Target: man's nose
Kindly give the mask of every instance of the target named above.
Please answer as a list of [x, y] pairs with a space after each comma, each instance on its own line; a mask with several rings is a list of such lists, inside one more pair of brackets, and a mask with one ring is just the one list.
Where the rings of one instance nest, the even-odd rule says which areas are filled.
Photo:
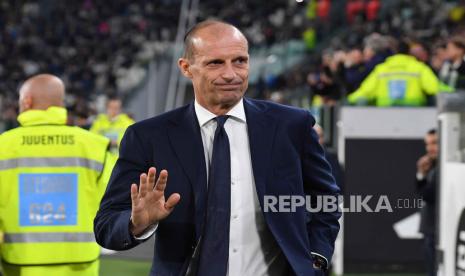
[[233, 65], [230, 63], [226, 63], [223, 69], [221, 76], [223, 79], [229, 82], [233, 80], [236, 76], [237, 75], [235, 71], [234, 70]]

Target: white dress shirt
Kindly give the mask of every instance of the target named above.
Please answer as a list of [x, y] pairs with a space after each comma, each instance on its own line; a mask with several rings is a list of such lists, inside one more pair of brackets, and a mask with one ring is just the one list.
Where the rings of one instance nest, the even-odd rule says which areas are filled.
[[[285, 275], [287, 265], [284, 255], [274, 239], [265, 222], [259, 203], [254, 181], [246, 119], [243, 102], [242, 100], [226, 114], [230, 116], [224, 126], [230, 143], [231, 163], [231, 206], [229, 250], [228, 275], [233, 276], [239, 275], [252, 276], [273, 275], [280, 276]], [[207, 176], [211, 160], [214, 136], [217, 125], [214, 119], [216, 115], [212, 113], [195, 101], [195, 112], [199, 122], [204, 150], [207, 172]]]

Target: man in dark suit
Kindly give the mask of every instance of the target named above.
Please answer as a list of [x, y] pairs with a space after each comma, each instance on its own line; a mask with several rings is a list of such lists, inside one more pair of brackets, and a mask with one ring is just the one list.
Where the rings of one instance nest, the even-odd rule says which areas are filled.
[[[339, 211], [309, 213], [304, 206], [298, 206], [294, 212], [266, 212], [265, 197], [294, 196], [337, 196], [339, 191], [332, 176], [316, 134], [312, 129], [315, 121], [308, 111], [243, 97], [248, 85], [249, 56], [247, 40], [237, 28], [226, 23], [209, 20], [195, 25], [185, 37], [185, 53], [178, 63], [181, 72], [192, 81], [196, 100], [188, 105], [135, 124], [128, 128], [121, 143], [120, 155], [94, 223], [97, 242], [108, 249], [125, 250], [136, 246], [155, 233], [156, 238], [151, 275], [274, 275], [278, 276], [291, 275], [322, 275], [332, 255], [339, 226]], [[155, 167], [162, 168], [157, 177]]]
[[429, 276], [435, 276], [436, 272], [435, 261], [436, 263], [435, 250], [436, 219], [437, 175], [437, 161], [439, 145], [438, 144], [438, 137], [435, 129], [431, 129], [426, 135], [424, 139], [425, 142], [426, 154], [419, 159], [417, 163], [417, 177], [416, 186], [418, 194], [421, 196], [423, 204], [420, 213], [420, 231], [423, 235], [425, 252], [425, 260], [428, 273]]

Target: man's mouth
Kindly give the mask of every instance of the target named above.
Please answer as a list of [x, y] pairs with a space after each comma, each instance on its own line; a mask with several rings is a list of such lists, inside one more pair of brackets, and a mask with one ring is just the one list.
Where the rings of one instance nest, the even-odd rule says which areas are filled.
[[216, 86], [221, 90], [230, 91], [239, 89], [241, 86], [241, 84], [239, 83], [235, 83], [233, 84], [217, 84]]

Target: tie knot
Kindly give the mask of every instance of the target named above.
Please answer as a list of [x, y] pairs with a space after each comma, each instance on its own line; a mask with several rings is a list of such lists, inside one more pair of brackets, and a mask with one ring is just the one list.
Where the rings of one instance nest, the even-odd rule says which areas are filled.
[[217, 121], [217, 127], [222, 127], [220, 128], [224, 127], [224, 125], [226, 121], [230, 116], [228, 115], [220, 115], [222, 116], [218, 116], [214, 119]]

